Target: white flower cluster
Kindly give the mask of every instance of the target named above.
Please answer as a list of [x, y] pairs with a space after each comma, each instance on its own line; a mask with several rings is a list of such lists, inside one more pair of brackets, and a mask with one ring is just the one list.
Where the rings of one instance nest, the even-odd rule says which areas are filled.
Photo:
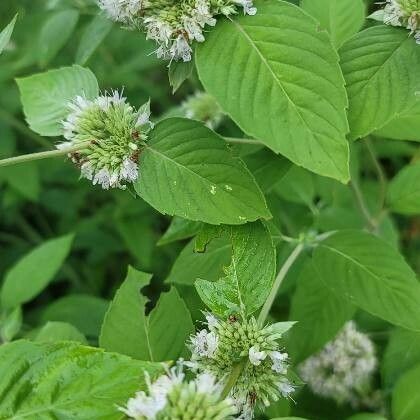
[[186, 98], [186, 99], [182, 104], [182, 108], [187, 118], [198, 120], [204, 122], [206, 126], [212, 129], [216, 129], [222, 121], [224, 115], [220, 107], [213, 96], [205, 92], [198, 91], [192, 95]]
[[177, 419], [190, 420], [231, 420], [236, 413], [236, 409], [231, 399], [221, 399], [222, 386], [213, 375], [206, 373], [199, 374], [195, 379], [186, 382], [182, 360], [154, 382], [146, 375], [147, 392], [141, 391], [128, 400], [126, 407], [118, 408], [129, 417], [136, 420], [173, 420]]
[[294, 387], [286, 376], [288, 369], [288, 353], [281, 352], [277, 341], [282, 335], [276, 332], [275, 325], [260, 328], [254, 318], [243, 320], [236, 316], [231, 316], [227, 321], [217, 318], [211, 314], [206, 314], [207, 328], [199, 331], [190, 338], [190, 348], [192, 355], [189, 365], [193, 370], [212, 374], [220, 381], [224, 380], [232, 371], [238, 363], [244, 363], [243, 369], [231, 391], [230, 395], [234, 400], [242, 419], [252, 419], [256, 402], [265, 407], [270, 405], [270, 401], [277, 401], [280, 396], [287, 398], [294, 391]]
[[204, 30], [206, 25], [213, 26], [217, 23], [215, 16], [222, 14], [227, 16], [236, 13], [237, 6], [241, 6], [245, 14], [254, 15], [257, 11], [253, 4], [253, 0], [180, 0], [176, 2], [172, 0], [98, 0], [100, 6], [111, 19], [132, 27], [144, 28], [147, 38], [155, 41], [158, 45], [156, 52], [158, 57], [168, 60], [177, 60], [190, 61], [192, 57], [192, 45], [194, 41], [201, 42], [205, 41]]
[[308, 385], [314, 393], [327, 398], [332, 398], [338, 403], [348, 402], [354, 406], [358, 406], [362, 398], [366, 396], [371, 390], [371, 379], [377, 365], [377, 361], [373, 344], [367, 336], [357, 330], [354, 322], [350, 321], [344, 327], [334, 340], [330, 342], [317, 354], [310, 357], [300, 365], [299, 372], [302, 378]]
[[142, 143], [147, 139], [147, 132], [151, 125], [149, 120], [150, 114], [150, 106], [148, 102], [136, 111], [118, 91], [97, 97], [93, 100], [89, 100], [82, 96], [78, 96], [68, 104], [69, 113], [63, 122], [64, 136], [68, 141], [56, 145], [60, 149], [73, 148], [81, 145], [80, 150], [68, 154], [72, 161], [80, 167], [81, 176], [91, 181], [94, 185], [99, 184], [103, 189], [116, 188], [124, 189], [126, 184], [133, 182], [138, 178], [138, 157]]
[[384, 23], [389, 25], [403, 27], [410, 30], [410, 34], [413, 34], [417, 43], [420, 44], [420, 0], [386, 0], [385, 9], [375, 13], [371, 17], [377, 20], [383, 20]]

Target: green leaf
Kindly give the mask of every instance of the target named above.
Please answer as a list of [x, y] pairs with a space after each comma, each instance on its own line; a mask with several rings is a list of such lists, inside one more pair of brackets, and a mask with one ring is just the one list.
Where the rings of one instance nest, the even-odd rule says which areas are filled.
[[62, 120], [68, 115], [68, 103], [78, 95], [83, 95], [88, 99], [93, 99], [98, 96], [99, 92], [98, 84], [94, 74], [89, 70], [76, 65], [70, 67], [66, 67], [22, 78], [17, 79], [24, 111], [26, 119], [31, 129], [43, 136], [57, 136], [63, 134]]
[[325, 240], [315, 249], [313, 256], [313, 265], [317, 274], [323, 281], [338, 297], [342, 297], [366, 311], [393, 324], [416, 331], [420, 331], [420, 285], [414, 273], [401, 256], [394, 248], [373, 235], [360, 231], [349, 230], [336, 233]]
[[29, 301], [38, 295], [49, 283], [54, 277], [63, 264], [70, 251], [73, 239], [73, 235], [68, 235], [54, 239], [49, 240], [38, 246], [18, 261], [7, 273], [0, 292], [0, 301], [2, 306], [6, 308], [13, 308]]
[[162, 369], [159, 364], [133, 360], [125, 356], [106, 352], [74, 343], [42, 343], [20, 340], [0, 347], [0, 418], [14, 420], [25, 418], [30, 419], [87, 419], [118, 420], [122, 416], [117, 407], [123, 406], [136, 391], [145, 388], [144, 374], [145, 370], [153, 377]]
[[178, 217], [173, 217], [168, 228], [164, 234], [156, 244], [160, 246], [168, 244], [177, 241], [189, 238], [193, 236], [198, 233], [202, 226], [203, 225], [199, 222], [192, 221]]
[[167, 293], [162, 294], [156, 306], [147, 317], [145, 313], [145, 307], [147, 300], [139, 291], [150, 282], [151, 275], [137, 271], [130, 267], [126, 279], [118, 291], [108, 310], [103, 323], [99, 340], [100, 346], [108, 350], [128, 355], [135, 358], [154, 361], [175, 360], [181, 355], [184, 349], [186, 340], [193, 329], [191, 318], [187, 308], [174, 287]]
[[22, 164], [10, 166], [0, 169], [0, 173], [2, 176], [12, 188], [25, 198], [31, 201], [38, 201], [40, 192], [40, 179], [39, 168], [37, 162], [26, 162]]
[[135, 185], [138, 194], [161, 213], [178, 216], [192, 220], [215, 224], [241, 224], [261, 218], [271, 218], [263, 195], [255, 181], [241, 160], [232, 156], [225, 143], [218, 135], [197, 121], [177, 118], [172, 118], [160, 122], [150, 134], [147, 146], [141, 153], [139, 163], [142, 173]]
[[397, 383], [392, 394], [392, 412], [394, 420], [418, 420], [420, 417], [420, 394], [418, 391], [418, 383], [420, 375], [420, 363], [418, 365], [404, 374]]
[[360, 413], [347, 418], [347, 420], [387, 420], [386, 418], [378, 414], [372, 413]]
[[225, 316], [233, 312], [238, 312], [247, 316], [260, 308], [269, 294], [275, 276], [276, 266], [276, 258], [275, 249], [268, 229], [260, 221], [242, 226], [230, 227], [223, 228], [230, 238], [232, 250], [231, 264], [225, 270], [225, 277], [221, 278], [215, 282], [199, 279], [195, 283], [198, 292], [203, 301], [212, 311], [221, 316]]
[[11, 341], [19, 332], [22, 326], [22, 310], [20, 306], [15, 307], [17, 308], [2, 310], [0, 313], [0, 339], [3, 343]]
[[195, 239], [191, 240], [180, 253], [173, 266], [167, 280], [168, 283], [179, 285], [193, 286], [197, 278], [205, 278], [214, 281], [223, 274], [222, 267], [230, 263], [231, 255], [231, 245], [226, 238], [216, 238], [210, 242], [206, 248], [206, 252], [195, 252]]
[[52, 60], [69, 39], [75, 29], [79, 16], [78, 11], [71, 9], [54, 12], [47, 20], [42, 28], [38, 42], [38, 61], [41, 66], [44, 67]]
[[363, 25], [365, 18], [366, 6], [363, 0], [301, 0], [301, 7], [313, 17], [320, 22], [322, 29], [326, 29], [329, 33], [335, 47], [338, 48], [353, 35], [359, 31]]
[[420, 364], [420, 333], [402, 329], [397, 329], [392, 332], [383, 357], [382, 366], [382, 376], [385, 387], [391, 388], [403, 373], [418, 364]]
[[275, 187], [275, 191], [278, 195], [286, 200], [300, 204], [304, 204], [311, 208], [313, 207], [313, 202], [315, 195], [315, 191], [313, 178], [313, 174], [297, 166], [293, 165], [289, 171], [285, 175]]
[[190, 77], [194, 69], [194, 62], [192, 61], [186, 62], [182, 62], [172, 61], [169, 68], [168, 74], [170, 86], [172, 87], [172, 93], [174, 94], [180, 87], [184, 82], [184, 81]]
[[405, 214], [409, 215], [420, 214], [420, 163], [416, 163], [416, 164], [405, 166], [390, 183], [387, 193], [387, 202], [391, 210], [397, 213]]
[[100, 14], [96, 14], [93, 18], [85, 28], [82, 34], [79, 45], [77, 50], [75, 60], [77, 64], [84, 65], [88, 61], [91, 56], [104, 40], [111, 30], [113, 26], [113, 22], [109, 19]]
[[92, 295], [69, 295], [55, 301], [46, 307], [42, 313], [40, 320], [41, 324], [51, 321], [65, 322], [73, 325], [86, 336], [89, 338], [94, 338], [98, 337], [105, 313], [108, 307], [108, 302], [101, 298], [93, 296]]
[[0, 33], [0, 54], [1, 54], [9, 42], [16, 22], [18, 14], [15, 14], [14, 18], [11, 21]]
[[349, 120], [351, 132], [351, 138], [355, 139], [365, 136], [382, 127], [398, 115], [403, 113], [412, 107], [416, 100], [415, 92], [420, 89], [420, 73], [412, 70], [420, 67], [420, 51], [413, 38], [406, 35], [407, 31], [384, 25], [379, 25], [365, 30], [357, 34], [346, 43], [341, 50], [341, 63], [346, 82], [349, 101]]
[[[330, 289], [326, 287], [323, 280], [314, 266], [313, 262], [309, 260], [302, 270], [298, 280], [296, 291], [292, 299], [290, 313], [290, 319], [297, 321], [296, 325], [291, 331], [288, 336], [288, 346], [293, 362], [296, 364], [322, 349], [327, 342], [334, 338], [346, 322], [351, 319], [355, 312], [355, 307], [345, 299], [332, 293]], [[323, 274], [333, 277], [336, 275], [331, 271]]]
[[317, 22], [298, 7], [282, 1], [267, 1], [258, 4], [258, 13], [254, 16], [237, 16], [234, 20], [222, 19], [206, 38], [206, 42], [199, 45], [196, 52], [196, 60], [199, 76], [206, 90], [215, 97], [223, 109], [247, 134], [260, 140], [274, 151], [283, 155], [296, 164], [324, 176], [332, 177], [346, 183], [349, 179], [348, 161], [349, 157], [348, 145], [345, 137], [348, 130], [346, 115], [347, 99], [337, 54], [327, 33], [319, 30]]
[[270, 192], [274, 187], [287, 173], [292, 166], [290, 161], [283, 157], [277, 155], [265, 148], [254, 153], [246, 155], [244, 158], [245, 163], [254, 176], [258, 184], [261, 188], [263, 192]]
[[420, 142], [420, 102], [418, 99], [414, 106], [407, 111], [393, 119], [382, 128], [374, 132], [374, 135], [397, 140], [407, 140]]
[[62, 322], [47, 322], [38, 332], [35, 337], [35, 341], [44, 342], [67, 341], [73, 341], [78, 342], [82, 344], [88, 344], [86, 339], [82, 333], [78, 329], [72, 325], [68, 323]]

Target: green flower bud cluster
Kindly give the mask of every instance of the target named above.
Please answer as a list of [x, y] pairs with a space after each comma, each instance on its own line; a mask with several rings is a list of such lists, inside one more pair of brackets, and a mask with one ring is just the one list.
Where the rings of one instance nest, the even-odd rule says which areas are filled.
[[237, 12], [237, 7], [241, 6], [246, 14], [253, 15], [257, 12], [252, 0], [98, 0], [100, 6], [111, 19], [121, 22], [131, 27], [144, 29], [148, 39], [154, 40], [158, 45], [156, 52], [157, 56], [164, 59], [190, 61], [192, 56], [192, 45], [194, 41], [201, 42], [205, 41], [204, 30], [206, 25], [213, 26], [217, 23], [215, 16], [220, 14], [229, 15]]
[[281, 333], [276, 329], [276, 324], [262, 328], [257, 323], [256, 318], [243, 319], [239, 316], [231, 316], [227, 319], [220, 319], [207, 313], [207, 329], [202, 329], [191, 337], [189, 346], [192, 354], [189, 364], [195, 371], [211, 373], [220, 380], [226, 379], [240, 363], [244, 366], [230, 394], [234, 400], [244, 419], [252, 418], [256, 403], [266, 406], [280, 397], [288, 397], [294, 388], [286, 376], [288, 368], [288, 355], [281, 352], [277, 340], [281, 337]]
[[94, 185], [99, 184], [105, 189], [117, 187], [124, 189], [126, 183], [134, 182], [138, 177], [138, 159], [141, 148], [147, 138], [147, 132], [151, 124], [149, 120], [150, 114], [150, 107], [148, 102], [137, 111], [127, 103], [125, 98], [117, 91], [109, 95], [100, 96], [94, 100], [89, 100], [81, 96], [76, 97], [69, 105], [69, 113], [63, 124], [64, 136], [68, 141], [58, 144], [58, 148], [71, 148], [81, 145], [80, 149], [69, 155], [73, 162], [79, 166], [81, 171], [81, 176], [91, 180]]
[[221, 399], [221, 385], [216, 381], [215, 377], [207, 373], [199, 374], [194, 380], [186, 381], [182, 361], [161, 376], [153, 383], [147, 377], [147, 392], [141, 391], [128, 401], [126, 406], [119, 409], [128, 416], [136, 420], [232, 420], [237, 411], [231, 399]]
[[220, 124], [223, 118], [223, 112], [213, 96], [205, 92], [196, 92], [195, 94], [188, 97], [181, 105], [186, 117], [204, 122], [210, 129], [216, 129]]

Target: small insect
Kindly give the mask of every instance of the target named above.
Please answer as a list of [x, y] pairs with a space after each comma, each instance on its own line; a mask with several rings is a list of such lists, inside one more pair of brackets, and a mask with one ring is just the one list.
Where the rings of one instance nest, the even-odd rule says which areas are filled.
[[252, 405], [250, 406], [255, 406], [256, 402], [258, 397], [256, 392], [254, 391], [250, 391], [248, 395], [250, 404]]
[[179, 30], [175, 30], [174, 33], [175, 36], [182, 35], [186, 41], [189, 41], [190, 39], [188, 34], [186, 30], [182, 29], [177, 29]]
[[233, 315], [229, 315], [228, 320], [230, 323], [234, 323], [238, 321], [238, 317], [236, 315], [232, 314]]
[[140, 154], [140, 150], [138, 150], [134, 151], [131, 155], [130, 158], [133, 162], [138, 163]]

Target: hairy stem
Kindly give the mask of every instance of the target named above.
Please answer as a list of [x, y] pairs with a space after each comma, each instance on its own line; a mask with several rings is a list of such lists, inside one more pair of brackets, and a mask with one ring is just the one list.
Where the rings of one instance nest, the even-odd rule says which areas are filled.
[[373, 164], [377, 173], [380, 187], [380, 195], [379, 199], [380, 203], [380, 213], [384, 208], [387, 186], [387, 180], [385, 174], [381, 165], [378, 159], [374, 148], [370, 138], [365, 138], [365, 144], [371, 158]]
[[361, 213], [365, 220], [368, 228], [371, 232], [375, 231], [377, 228], [377, 224], [370, 213], [369, 209], [368, 209], [366, 204], [362, 193], [358, 185], [355, 181], [350, 181], [349, 185], [352, 190], [359, 208]]
[[262, 328], [265, 323], [274, 301], [277, 295], [279, 289], [290, 268], [304, 249], [304, 243], [299, 243], [294, 249], [281, 268], [273, 284], [271, 291], [262, 308], [258, 318], [258, 323]]
[[61, 149], [47, 151], [29, 154], [8, 158], [0, 160], [0, 167], [3, 167], [31, 161], [61, 156], [86, 148], [90, 143], [90, 141], [86, 141], [70, 147]]

